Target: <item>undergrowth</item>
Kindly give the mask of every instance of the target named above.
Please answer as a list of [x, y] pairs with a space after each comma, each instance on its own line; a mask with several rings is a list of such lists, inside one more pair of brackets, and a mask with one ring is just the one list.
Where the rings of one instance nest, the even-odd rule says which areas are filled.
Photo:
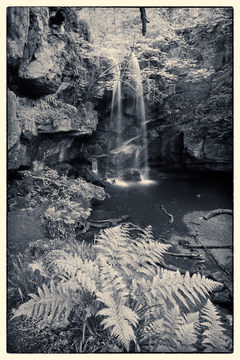
[[74, 243], [64, 249], [53, 250], [44, 256], [41, 263], [41, 271], [50, 278], [50, 282], [43, 282], [35, 292], [30, 293], [28, 299], [13, 311], [12, 319], [23, 315], [31, 319], [40, 329], [69, 329], [69, 325], [76, 324], [79, 330], [75, 343], [76, 352], [214, 352], [231, 352], [231, 340], [226, 334], [220, 315], [210, 299], [210, 293], [222, 285], [199, 274], [189, 275], [188, 271], [184, 276], [177, 271], [167, 270], [160, 266], [163, 256], [170, 246], [154, 240], [151, 227], [141, 229], [129, 224], [124, 224], [103, 230], [97, 235], [93, 246]]

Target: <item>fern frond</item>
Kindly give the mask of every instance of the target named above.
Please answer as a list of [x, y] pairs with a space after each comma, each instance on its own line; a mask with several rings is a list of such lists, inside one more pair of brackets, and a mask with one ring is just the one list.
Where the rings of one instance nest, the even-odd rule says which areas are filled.
[[124, 303], [126, 302], [126, 299], [129, 295], [129, 290], [127, 284], [121, 274], [110, 265], [105, 262], [105, 259], [102, 259], [100, 264], [99, 262], [99, 289], [103, 292], [110, 294], [113, 298], [118, 299], [119, 302]]
[[101, 315], [105, 317], [101, 322], [105, 329], [112, 327], [111, 336], [116, 337], [121, 344], [125, 347], [128, 352], [129, 350], [131, 340], [132, 341], [136, 342], [136, 337], [132, 326], [136, 327], [138, 322], [138, 315], [132, 310], [128, 307], [122, 304], [117, 304], [111, 296], [109, 295], [98, 293], [98, 300], [108, 306], [108, 307], [100, 310], [96, 315]]
[[183, 320], [185, 324], [187, 324], [194, 323], [194, 325], [196, 329], [197, 330], [198, 330], [200, 325], [199, 320], [199, 311], [195, 312], [192, 312], [187, 314], [183, 314]]
[[69, 292], [65, 292], [60, 286], [56, 287], [52, 281], [49, 288], [44, 284], [42, 289], [38, 287], [38, 294], [30, 294], [31, 298], [30, 300], [23, 304], [16, 310], [14, 312], [12, 319], [19, 316], [23, 315], [29, 318], [37, 320], [42, 320], [43, 323], [50, 324], [53, 326], [59, 322], [60, 318], [66, 323], [68, 317], [72, 309], [73, 305]]
[[92, 294], [97, 292], [99, 287], [98, 283], [99, 277], [99, 269], [98, 264], [90, 260], [85, 260], [79, 268], [77, 272], [76, 277], [77, 280], [79, 285], [86, 291], [87, 291]]
[[160, 351], [160, 349], [167, 349], [164, 351], [169, 352], [170, 350], [173, 352], [192, 352], [196, 350], [195, 344], [196, 344], [198, 334], [197, 329], [199, 314], [198, 312], [194, 313], [191, 313], [186, 316], [181, 316], [178, 305], [171, 310], [172, 311], [167, 312], [160, 318], [152, 322], [146, 326], [144, 330], [144, 334], [146, 334], [151, 338], [151, 342], [154, 349], [154, 351]]
[[161, 334], [164, 330], [164, 319], [162, 318], [155, 320], [151, 323], [146, 326], [144, 330], [146, 332], [144, 333], [148, 333], [151, 336], [153, 336], [157, 334]]
[[110, 258], [113, 256], [117, 255], [119, 251], [122, 252], [128, 243], [130, 239], [130, 237], [129, 232], [127, 227], [123, 225], [119, 225], [117, 226], [102, 230], [99, 234], [96, 239], [96, 243], [95, 248], [100, 252]]
[[57, 259], [54, 260], [53, 263], [55, 267], [55, 272], [64, 276], [68, 278], [73, 278], [76, 274], [77, 270], [81, 268], [83, 264], [83, 259], [79, 256], [75, 256], [69, 253], [64, 252], [62, 256]]
[[207, 303], [202, 310], [201, 316], [203, 320], [202, 325], [206, 328], [202, 335], [203, 337], [202, 343], [206, 352], [215, 352], [226, 351], [229, 339], [224, 333], [224, 329], [221, 320], [220, 316], [217, 310], [210, 300], [208, 299]]
[[143, 266], [144, 266], [148, 263], [155, 267], [160, 264], [164, 253], [172, 246], [168, 244], [163, 244], [159, 242], [154, 240], [151, 227], [147, 227], [143, 232], [141, 235], [140, 239], [135, 240], [134, 243], [134, 251], [137, 255], [138, 259], [138, 263]]
[[99, 235], [96, 240], [97, 241], [96, 248], [99, 252], [98, 257], [104, 257], [109, 264], [116, 268], [127, 278], [131, 278], [136, 275], [136, 269], [139, 274], [143, 273], [149, 276], [153, 276], [155, 273], [155, 269], [161, 260], [164, 252], [171, 246], [154, 241], [151, 226], [141, 230], [139, 235], [135, 240], [130, 237], [129, 228], [129, 224], [125, 224], [103, 230]]
[[153, 279], [153, 284], [152, 288], [155, 292], [155, 296], [158, 294], [165, 299], [168, 299], [175, 307], [176, 303], [176, 300], [184, 305], [188, 310], [190, 304], [195, 305], [200, 304], [202, 300], [200, 295], [205, 299], [211, 291], [218, 287], [220, 283], [207, 278], [198, 274], [194, 274], [191, 278], [188, 272], [184, 275], [183, 275], [178, 271], [175, 272], [164, 269], [160, 269], [159, 273]]
[[176, 351], [179, 352], [192, 352], [196, 351], [197, 334], [196, 330], [194, 326], [194, 322], [189, 322], [191, 323], [186, 323], [179, 326], [176, 330], [176, 336], [177, 337], [173, 338], [173, 341], [176, 345]]

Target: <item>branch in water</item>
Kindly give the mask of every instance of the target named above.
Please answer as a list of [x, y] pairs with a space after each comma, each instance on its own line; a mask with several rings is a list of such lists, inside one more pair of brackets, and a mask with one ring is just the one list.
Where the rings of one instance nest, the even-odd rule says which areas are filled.
[[170, 217], [170, 221], [169, 222], [170, 224], [174, 222], [174, 218], [172, 214], [168, 213], [164, 206], [162, 205], [160, 206], [162, 210], [166, 215]]
[[219, 209], [211, 211], [205, 216], [202, 217], [204, 218], [202, 219], [207, 220], [218, 215], [224, 214], [233, 215], [233, 211], [229, 209]]

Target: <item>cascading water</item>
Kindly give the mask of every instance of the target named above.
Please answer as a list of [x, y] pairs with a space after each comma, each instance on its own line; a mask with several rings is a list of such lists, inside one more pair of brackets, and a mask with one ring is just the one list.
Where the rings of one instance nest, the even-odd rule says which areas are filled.
[[138, 123], [137, 127], [138, 145], [139, 145], [136, 150], [135, 156], [134, 167], [135, 168], [141, 171], [142, 177], [145, 180], [147, 180], [149, 171], [148, 166], [148, 146], [147, 141], [146, 122], [145, 107], [143, 95], [143, 89], [142, 82], [141, 73], [139, 65], [137, 58], [132, 51], [131, 59], [129, 65], [129, 69], [130, 81], [135, 90], [135, 94], [133, 97], [133, 105], [134, 113]]
[[115, 61], [114, 79], [111, 108], [110, 125], [111, 126], [108, 147], [109, 161], [108, 172], [111, 167], [111, 178], [119, 180], [129, 180], [126, 175], [131, 173], [134, 181], [147, 180], [149, 175], [146, 125], [145, 108], [143, 96], [143, 89], [140, 69], [138, 61], [134, 53], [132, 53], [129, 63], [128, 70], [128, 78], [125, 82], [127, 87], [127, 98], [124, 90], [124, 100], [122, 96], [121, 69]]
[[[115, 66], [114, 71], [114, 78], [112, 98], [111, 109], [111, 126], [113, 130], [113, 136], [109, 144], [112, 149], [110, 149], [111, 151], [115, 149], [119, 149], [122, 145], [122, 134], [123, 130], [122, 117], [122, 112], [121, 89], [121, 70], [116, 60], [114, 59]], [[122, 157], [121, 153], [116, 157], [116, 173], [115, 175], [118, 179], [121, 175], [121, 157]]]

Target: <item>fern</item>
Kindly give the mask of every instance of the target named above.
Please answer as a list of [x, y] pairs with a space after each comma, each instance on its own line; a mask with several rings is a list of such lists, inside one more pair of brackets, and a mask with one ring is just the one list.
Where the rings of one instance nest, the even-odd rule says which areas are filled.
[[199, 347], [205, 351], [227, 351], [229, 347], [229, 339], [225, 335], [218, 313], [208, 298], [210, 293], [216, 289], [221, 284], [198, 274], [191, 276], [188, 272], [184, 275], [177, 271], [171, 271], [161, 268], [161, 260], [169, 245], [154, 241], [151, 227], [142, 229], [125, 224], [101, 231], [95, 240], [93, 251], [84, 251], [75, 244], [66, 250], [48, 254], [51, 260], [51, 272], [52, 280], [49, 286], [44, 285], [38, 289], [37, 294], [29, 294], [31, 299], [14, 311], [13, 318], [22, 315], [32, 318], [46, 326], [64, 326], [68, 323], [70, 313], [72, 319], [82, 326], [83, 337], [81, 341], [80, 349], [86, 349], [85, 339], [93, 335], [100, 336], [96, 331], [102, 330], [101, 336], [109, 337], [110, 343], [129, 351], [135, 343], [135, 351], [160, 352], [189, 352], [198, 351]]
[[71, 293], [64, 291], [60, 283], [57, 287], [51, 280], [50, 287], [47, 287], [44, 283], [42, 289], [38, 287], [38, 294], [28, 294], [31, 298], [30, 300], [23, 304], [16, 310], [14, 312], [12, 319], [18, 316], [23, 315], [28, 318], [37, 319], [37, 320], [41, 319], [42, 324], [47, 323], [54, 327], [56, 325], [61, 321], [65, 326], [68, 321], [68, 317], [72, 309], [73, 305], [73, 298], [71, 297]]
[[177, 302], [189, 309], [190, 305], [196, 306], [201, 303], [202, 299], [206, 299], [209, 293], [221, 285], [221, 284], [215, 281], [206, 278], [206, 277], [199, 274], [193, 274], [192, 278], [187, 271], [184, 276], [178, 271], [175, 272], [164, 269], [160, 269], [159, 273], [153, 277], [152, 286], [152, 294], [156, 297], [160, 297], [169, 301], [170, 301], [174, 307], [177, 303]]
[[100, 310], [97, 314], [98, 315], [106, 316], [101, 322], [105, 329], [112, 327], [111, 335], [116, 337], [125, 348], [129, 352], [130, 342], [132, 341], [136, 342], [136, 338], [132, 326], [137, 327], [138, 318], [137, 314], [128, 307], [121, 303], [117, 303], [110, 294], [98, 293], [98, 301], [102, 302], [105, 305], [107, 305], [107, 307]]
[[202, 325], [205, 329], [202, 335], [203, 338], [202, 343], [204, 347], [204, 351], [211, 352], [215, 352], [226, 351], [229, 344], [230, 339], [224, 334], [224, 329], [220, 319], [220, 316], [217, 310], [210, 300], [208, 299], [207, 303], [202, 310], [202, 318], [203, 320]]

